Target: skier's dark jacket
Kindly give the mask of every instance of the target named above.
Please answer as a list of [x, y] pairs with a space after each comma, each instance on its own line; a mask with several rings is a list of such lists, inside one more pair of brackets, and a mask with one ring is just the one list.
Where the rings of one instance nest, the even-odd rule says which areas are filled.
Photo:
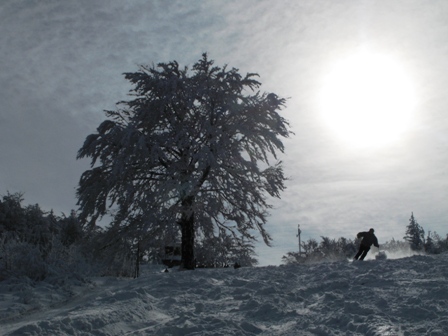
[[357, 234], [357, 238], [362, 238], [361, 245], [368, 246], [366, 247], [371, 247], [372, 244], [377, 247], [379, 247], [378, 241], [377, 238], [372, 231], [367, 231], [369, 232], [360, 232]]

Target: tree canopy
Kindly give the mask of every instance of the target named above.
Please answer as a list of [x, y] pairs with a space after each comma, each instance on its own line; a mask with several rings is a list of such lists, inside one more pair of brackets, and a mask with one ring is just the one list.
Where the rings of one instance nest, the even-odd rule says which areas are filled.
[[94, 222], [112, 210], [113, 224], [122, 234], [163, 235], [174, 222], [181, 231], [183, 267], [194, 269], [194, 238], [198, 235], [208, 238], [216, 236], [231, 237], [236, 244], [256, 240], [255, 232], [259, 232], [267, 245], [272, 239], [265, 228], [269, 207], [267, 196], [278, 197], [285, 187], [285, 178], [281, 162], [277, 161], [277, 153], [285, 151], [281, 139], [290, 136], [289, 124], [279, 113], [287, 101], [273, 93], [262, 93], [258, 90], [261, 85], [256, 79], [256, 74], [240, 75], [238, 69], [216, 66], [204, 53], [201, 59], [193, 65], [192, 70], [181, 68], [177, 62], [161, 63], [155, 67], [141, 66], [138, 72], [123, 74], [134, 86], [130, 93], [133, 99], [119, 102], [116, 111], [105, 111], [107, 119], [98, 126], [97, 132], [88, 136], [78, 154], [78, 158], [91, 158], [91, 168], [82, 174], [77, 192], [81, 220]]

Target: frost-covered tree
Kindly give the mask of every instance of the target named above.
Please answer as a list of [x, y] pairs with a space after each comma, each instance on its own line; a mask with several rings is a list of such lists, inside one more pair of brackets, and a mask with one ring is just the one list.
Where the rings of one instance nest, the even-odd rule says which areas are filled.
[[418, 223], [414, 216], [412, 212], [409, 221], [409, 223], [406, 230], [406, 234], [404, 238], [409, 243], [412, 250], [416, 250], [419, 251], [424, 249], [425, 239], [425, 233], [423, 229]]
[[409, 250], [410, 246], [410, 245], [407, 241], [403, 241], [395, 240], [393, 237], [391, 240], [381, 244], [381, 249], [389, 252], [398, 253], [405, 253]]
[[437, 232], [433, 231], [428, 231], [424, 247], [425, 251], [426, 252], [430, 254], [437, 254], [442, 253], [448, 250], [448, 246], [447, 244], [448, 240], [441, 237]]
[[83, 236], [83, 228], [78, 218], [78, 216], [73, 209], [68, 217], [64, 213], [63, 216], [59, 221], [59, 233], [61, 242], [65, 245], [68, 246], [81, 240]]
[[0, 235], [2, 235], [6, 232], [11, 232], [17, 236], [21, 236], [27, 231], [25, 215], [25, 211], [22, 206], [23, 198], [23, 194], [19, 193], [11, 194], [8, 191], [7, 195], [4, 195], [0, 201]]
[[4, 195], [2, 202], [0, 199], [0, 236], [7, 232], [10, 238], [14, 237], [15, 239], [36, 245], [44, 252], [50, 248], [51, 242], [51, 237], [55, 230], [52, 226], [53, 224], [42, 210], [38, 204], [22, 207], [23, 198], [23, 193], [18, 193], [10, 194], [8, 191], [7, 195]]
[[447, 233], [445, 239], [440, 238], [438, 244], [442, 252], [443, 251], [448, 251], [448, 235]]
[[97, 129], [97, 133], [89, 135], [78, 153], [78, 158], [91, 157], [91, 168], [82, 174], [77, 192], [81, 218], [92, 223], [106, 214], [112, 205], [116, 210], [113, 214], [114, 224], [127, 228], [127, 232], [162, 231], [167, 223], [178, 223], [182, 241], [182, 264], [185, 269], [195, 269], [194, 242], [198, 231], [212, 232], [221, 237], [228, 236], [237, 241], [256, 241], [255, 232], [259, 232], [267, 246], [272, 239], [265, 228], [269, 206], [267, 196], [280, 197], [285, 181], [281, 162], [270, 164], [284, 148], [281, 138], [290, 136], [289, 123], [278, 114], [286, 101], [273, 93], [262, 93], [258, 91], [261, 84], [255, 79], [256, 74], [241, 75], [237, 69], [217, 66], [204, 53], [202, 57], [191, 69], [181, 68], [177, 62], [161, 63], [156, 67], [141, 66], [138, 72], [126, 73], [125, 77], [135, 86], [131, 92], [132, 100], [120, 102], [116, 111], [106, 111], [107, 118]]
[[318, 249], [319, 245], [319, 244], [317, 241], [317, 240], [310, 238], [309, 240], [301, 243], [301, 246], [303, 250], [305, 255], [309, 255], [313, 253], [314, 251]]

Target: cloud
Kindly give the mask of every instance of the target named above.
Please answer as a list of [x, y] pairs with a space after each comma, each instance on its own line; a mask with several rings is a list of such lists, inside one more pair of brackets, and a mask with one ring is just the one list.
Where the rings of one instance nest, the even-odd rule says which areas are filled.
[[[416, 1], [373, 2], [369, 1], [339, 2], [324, 0], [309, 2], [285, 1], [142, 1], [69, 1], [45, 0], [36, 2], [3, 1], [0, 8], [2, 54], [0, 58], [0, 149], [2, 156], [0, 193], [24, 191], [26, 201], [65, 212], [75, 206], [74, 190], [81, 173], [88, 167], [88, 162], [75, 160], [76, 152], [104, 118], [103, 109], [115, 109], [115, 103], [126, 98], [130, 86], [123, 78], [122, 73], [136, 71], [139, 65], [177, 60], [181, 65], [192, 65], [204, 51], [219, 65], [227, 64], [242, 71], [259, 73], [263, 91], [274, 92], [283, 97], [290, 97], [284, 115], [291, 123], [295, 136], [285, 141], [286, 150], [282, 158], [290, 180], [281, 200], [275, 200], [268, 227], [275, 240], [276, 251], [298, 248], [295, 233], [300, 222], [304, 238], [324, 235], [333, 237], [348, 236], [366, 227], [375, 226], [380, 239], [401, 238], [411, 212], [421, 219], [421, 224], [443, 235], [447, 217], [448, 181], [446, 177], [448, 117], [445, 112], [448, 62], [444, 42], [448, 37], [448, 25], [444, 17], [448, 4], [443, 1]], [[413, 125], [399, 144], [375, 151], [357, 151], [340, 144], [324, 125], [319, 113], [317, 99], [323, 76], [338, 58], [366, 45], [399, 59], [415, 83], [418, 103]], [[277, 255], [263, 250], [264, 257]]]

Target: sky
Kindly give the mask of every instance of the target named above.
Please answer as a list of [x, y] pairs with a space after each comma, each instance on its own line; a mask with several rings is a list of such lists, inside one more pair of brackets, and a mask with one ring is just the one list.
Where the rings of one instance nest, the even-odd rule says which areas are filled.
[[435, 231], [444, 236], [448, 231], [448, 177], [446, 172], [448, 136], [448, 96], [444, 93], [448, 85], [448, 3], [444, 1], [347, 1], [318, 0], [310, 1], [263, 1], [248, 0], [197, 1], [43, 0], [39, 1], [3, 0], [0, 4], [0, 154], [0, 194], [24, 192], [25, 204], [39, 204], [42, 209], [67, 214], [76, 207], [75, 191], [82, 172], [89, 168], [89, 160], [76, 160], [76, 155], [85, 140], [105, 118], [103, 110], [115, 108], [115, 103], [126, 98], [131, 87], [121, 74], [138, 70], [139, 65], [150, 65], [175, 60], [183, 66], [191, 65], [206, 51], [217, 65], [235, 67], [242, 73], [259, 73], [262, 91], [275, 93], [289, 99], [282, 114], [290, 123], [294, 135], [284, 141], [285, 153], [280, 156], [289, 179], [281, 199], [272, 200], [273, 208], [266, 227], [274, 239], [271, 249], [257, 243], [257, 250], [261, 265], [279, 264], [285, 252], [298, 250], [298, 223], [302, 240], [324, 236], [354, 238], [357, 232], [374, 228], [380, 242], [403, 238], [411, 213], [426, 232]]

